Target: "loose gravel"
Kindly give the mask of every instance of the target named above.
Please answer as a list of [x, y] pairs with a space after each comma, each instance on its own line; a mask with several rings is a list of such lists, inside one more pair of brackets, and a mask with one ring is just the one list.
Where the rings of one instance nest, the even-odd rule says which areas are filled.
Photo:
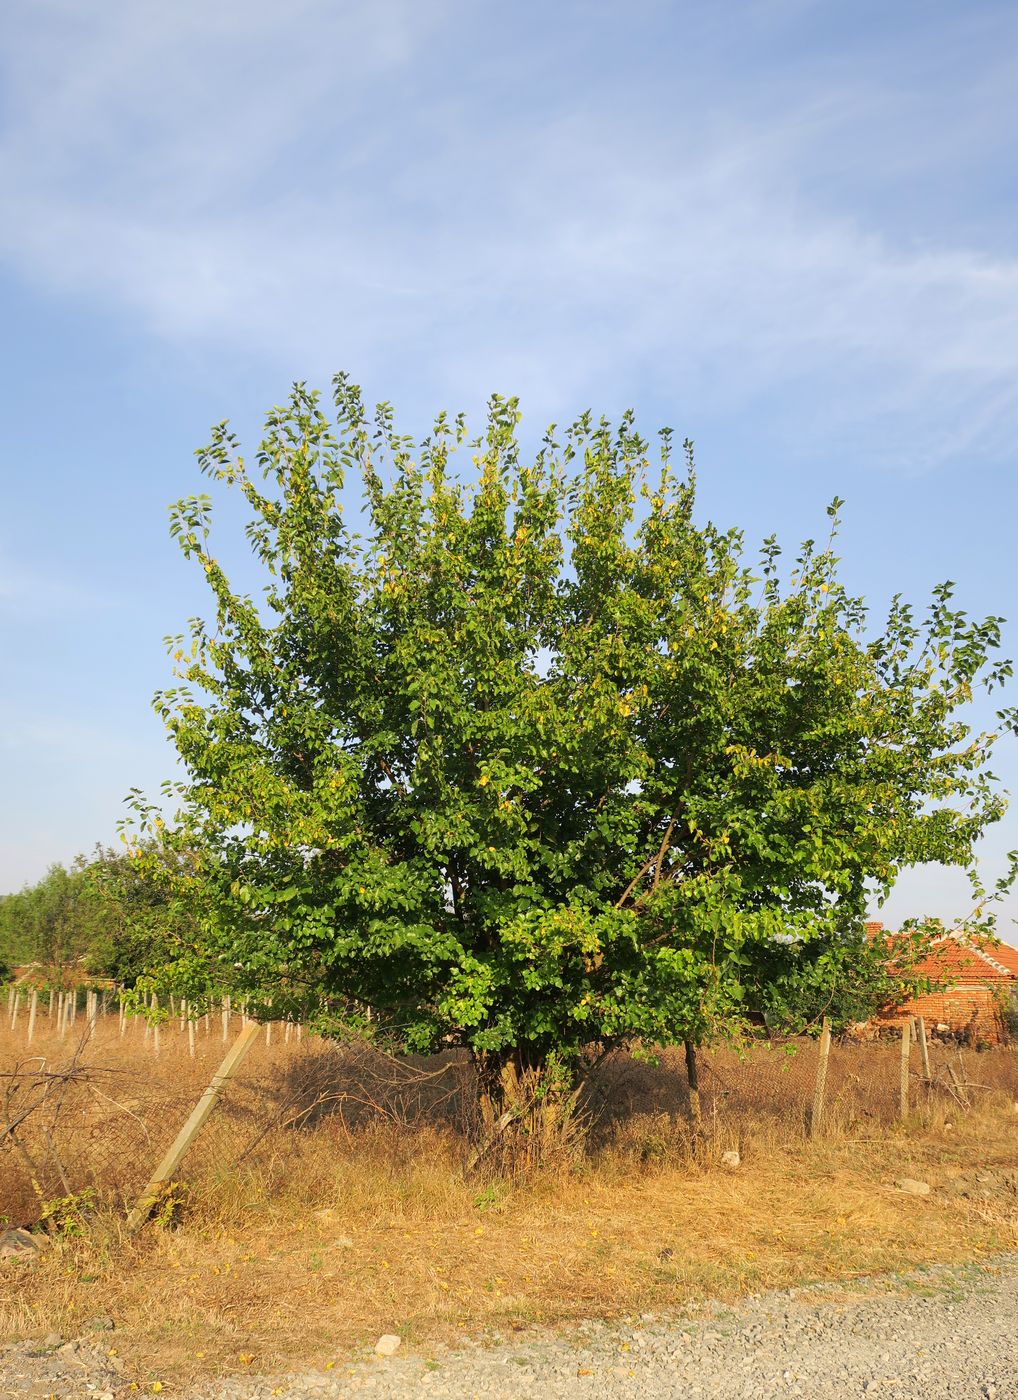
[[[186, 1400], [338, 1400], [361, 1395], [383, 1400], [421, 1396], [437, 1400], [590, 1398], [594, 1400], [684, 1398], [700, 1400], [789, 1397], [823, 1400], [873, 1395], [901, 1400], [1018, 1400], [1018, 1255], [987, 1264], [933, 1269], [906, 1275], [803, 1288], [749, 1298], [732, 1307], [710, 1302], [667, 1318], [646, 1314], [629, 1324], [590, 1322], [563, 1334], [534, 1330], [504, 1338], [495, 1336], [422, 1355], [397, 1354], [354, 1362], [337, 1360], [334, 1368], [276, 1377], [232, 1377], [188, 1390]], [[30, 1372], [33, 1359], [24, 1343], [0, 1357], [0, 1390], [4, 1395], [103, 1396], [118, 1394], [126, 1382], [98, 1366], [92, 1375], [81, 1343], [76, 1352], [51, 1348], [49, 1380]], [[71, 1376], [59, 1362], [73, 1360], [81, 1373]]]

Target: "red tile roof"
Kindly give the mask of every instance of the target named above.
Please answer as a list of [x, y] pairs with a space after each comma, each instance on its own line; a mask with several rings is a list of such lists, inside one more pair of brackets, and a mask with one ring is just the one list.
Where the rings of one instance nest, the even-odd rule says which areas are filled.
[[986, 940], [949, 934], [935, 941], [932, 953], [915, 968], [915, 975], [936, 982], [1006, 982], [1018, 979], [1018, 950]]
[[1018, 978], [1018, 949], [1006, 943], [1000, 943], [987, 948], [988, 955], [1008, 969], [1013, 977]]

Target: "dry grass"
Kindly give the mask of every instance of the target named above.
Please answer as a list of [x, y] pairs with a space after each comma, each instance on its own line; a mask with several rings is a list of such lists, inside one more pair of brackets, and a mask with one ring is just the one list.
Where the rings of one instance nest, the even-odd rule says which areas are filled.
[[[137, 1379], [181, 1383], [199, 1373], [337, 1362], [388, 1329], [423, 1349], [463, 1333], [672, 1308], [688, 1300], [977, 1256], [1018, 1243], [1015, 1197], [984, 1202], [905, 1196], [889, 1188], [894, 1176], [917, 1175], [937, 1185], [977, 1166], [1012, 1165], [1015, 1159], [1015, 1056], [971, 1056], [968, 1075], [991, 1086], [968, 1114], [937, 1092], [907, 1126], [893, 1125], [896, 1049], [847, 1049], [831, 1060], [832, 1108], [825, 1137], [811, 1144], [803, 1135], [804, 1091], [811, 1090], [811, 1050], [792, 1061], [757, 1056], [747, 1065], [726, 1053], [705, 1064], [706, 1128], [697, 1146], [685, 1125], [682, 1086], [670, 1056], [658, 1068], [619, 1061], [602, 1082], [605, 1110], [584, 1154], [572, 1152], [524, 1179], [468, 1178], [459, 1065], [387, 1067], [366, 1051], [343, 1057], [309, 1044], [259, 1048], [187, 1162], [188, 1197], [173, 1227], [152, 1224], [133, 1240], [125, 1235], [121, 1204], [183, 1117], [222, 1050], [211, 1035], [191, 1062], [184, 1037], [166, 1037], [158, 1067], [139, 1043], [106, 1034], [85, 1058], [107, 1069], [101, 1092], [121, 1106], [91, 1118], [76, 1102], [74, 1184], [90, 1179], [103, 1189], [79, 1237], [58, 1237], [33, 1271], [0, 1265], [0, 1336], [79, 1332], [103, 1314], [117, 1321], [111, 1341]], [[145, 1150], [111, 1168], [100, 1150], [114, 1138], [123, 1150], [130, 1133], [150, 1135]], [[737, 1144], [744, 1162], [736, 1173], [719, 1166], [719, 1152]], [[12, 1062], [12, 1047], [0, 1042], [0, 1070]], [[292, 1122], [325, 1092], [330, 1098]]]

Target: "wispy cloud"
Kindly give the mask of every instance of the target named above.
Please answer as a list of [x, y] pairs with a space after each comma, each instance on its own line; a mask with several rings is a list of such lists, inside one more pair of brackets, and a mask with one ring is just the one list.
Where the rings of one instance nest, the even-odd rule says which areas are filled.
[[[120, 0], [93, 11], [55, 0], [23, 8], [12, 46], [22, 66], [0, 152], [7, 211], [0, 253], [41, 281], [119, 304], [163, 338], [214, 343], [312, 376], [346, 364], [386, 385], [409, 382], [425, 399], [456, 403], [498, 387], [523, 393], [537, 413], [651, 390], [717, 413], [790, 389], [787, 436], [881, 442], [888, 461], [918, 467], [975, 450], [992, 457], [1008, 452], [1018, 423], [1018, 259], [963, 217], [937, 224], [945, 192], [910, 225], [894, 183], [920, 177], [939, 141], [940, 180], [964, 169], [981, 143], [1000, 141], [1001, 107], [991, 100], [1013, 77], [984, 24], [955, 93], [959, 113], [936, 120], [923, 53], [877, 52], [863, 79], [853, 58], [783, 69], [769, 84], [741, 91], [738, 72], [711, 74], [719, 93], [691, 67], [669, 96], [633, 91], [629, 101], [568, 79], [569, 33], [550, 31], [546, 53], [527, 54], [542, 32], [505, 32], [503, 62], [484, 55], [478, 79], [456, 34], [469, 23], [465, 4], [327, 3], [140, 6]], [[747, 4], [739, 12], [761, 35], [816, 13], [816, 6]], [[692, 6], [674, 36], [724, 57], [722, 43]], [[642, 19], [661, 23], [661, 6], [645, 5]], [[591, 6], [592, 24], [607, 24], [607, 8]], [[523, 7], [524, 27], [538, 25], [537, 11]]]

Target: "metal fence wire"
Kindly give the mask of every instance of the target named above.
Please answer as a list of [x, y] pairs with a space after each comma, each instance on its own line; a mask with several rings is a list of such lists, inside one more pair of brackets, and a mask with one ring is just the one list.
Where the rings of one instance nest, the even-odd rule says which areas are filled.
[[[0, 1022], [0, 1224], [34, 1225], [68, 1198], [129, 1208], [191, 1112], [241, 1028], [240, 1015], [174, 1016], [158, 1029], [98, 1002], [64, 1028], [57, 1017], [37, 1015], [29, 1041], [27, 1016]], [[863, 1134], [934, 1108], [965, 1112], [992, 1094], [1018, 1101], [1018, 1052], [1006, 1046], [978, 1051], [931, 1038], [922, 1052], [905, 1027], [905, 1035], [867, 1043], [836, 1039], [830, 1046], [822, 1097], [817, 1098], [822, 1046], [810, 1038], [702, 1048], [695, 1054], [699, 1096], [690, 1094], [687, 1065], [681, 1048], [650, 1056], [611, 1054], [587, 1086], [580, 1105], [592, 1144], [638, 1114], [652, 1115], [674, 1135], [706, 1134], [735, 1143], [761, 1130], [791, 1141], [817, 1132]], [[465, 1158], [477, 1125], [472, 1072], [467, 1058], [452, 1052], [432, 1059], [389, 1056], [365, 1043], [338, 1044], [277, 1024], [263, 1031], [237, 1073], [224, 1087], [212, 1119], [197, 1138], [181, 1173], [186, 1177], [209, 1163], [253, 1166], [285, 1136], [293, 1151], [312, 1133], [330, 1133], [339, 1151], [356, 1134], [381, 1123], [410, 1129], [427, 1123], [463, 1137]]]

